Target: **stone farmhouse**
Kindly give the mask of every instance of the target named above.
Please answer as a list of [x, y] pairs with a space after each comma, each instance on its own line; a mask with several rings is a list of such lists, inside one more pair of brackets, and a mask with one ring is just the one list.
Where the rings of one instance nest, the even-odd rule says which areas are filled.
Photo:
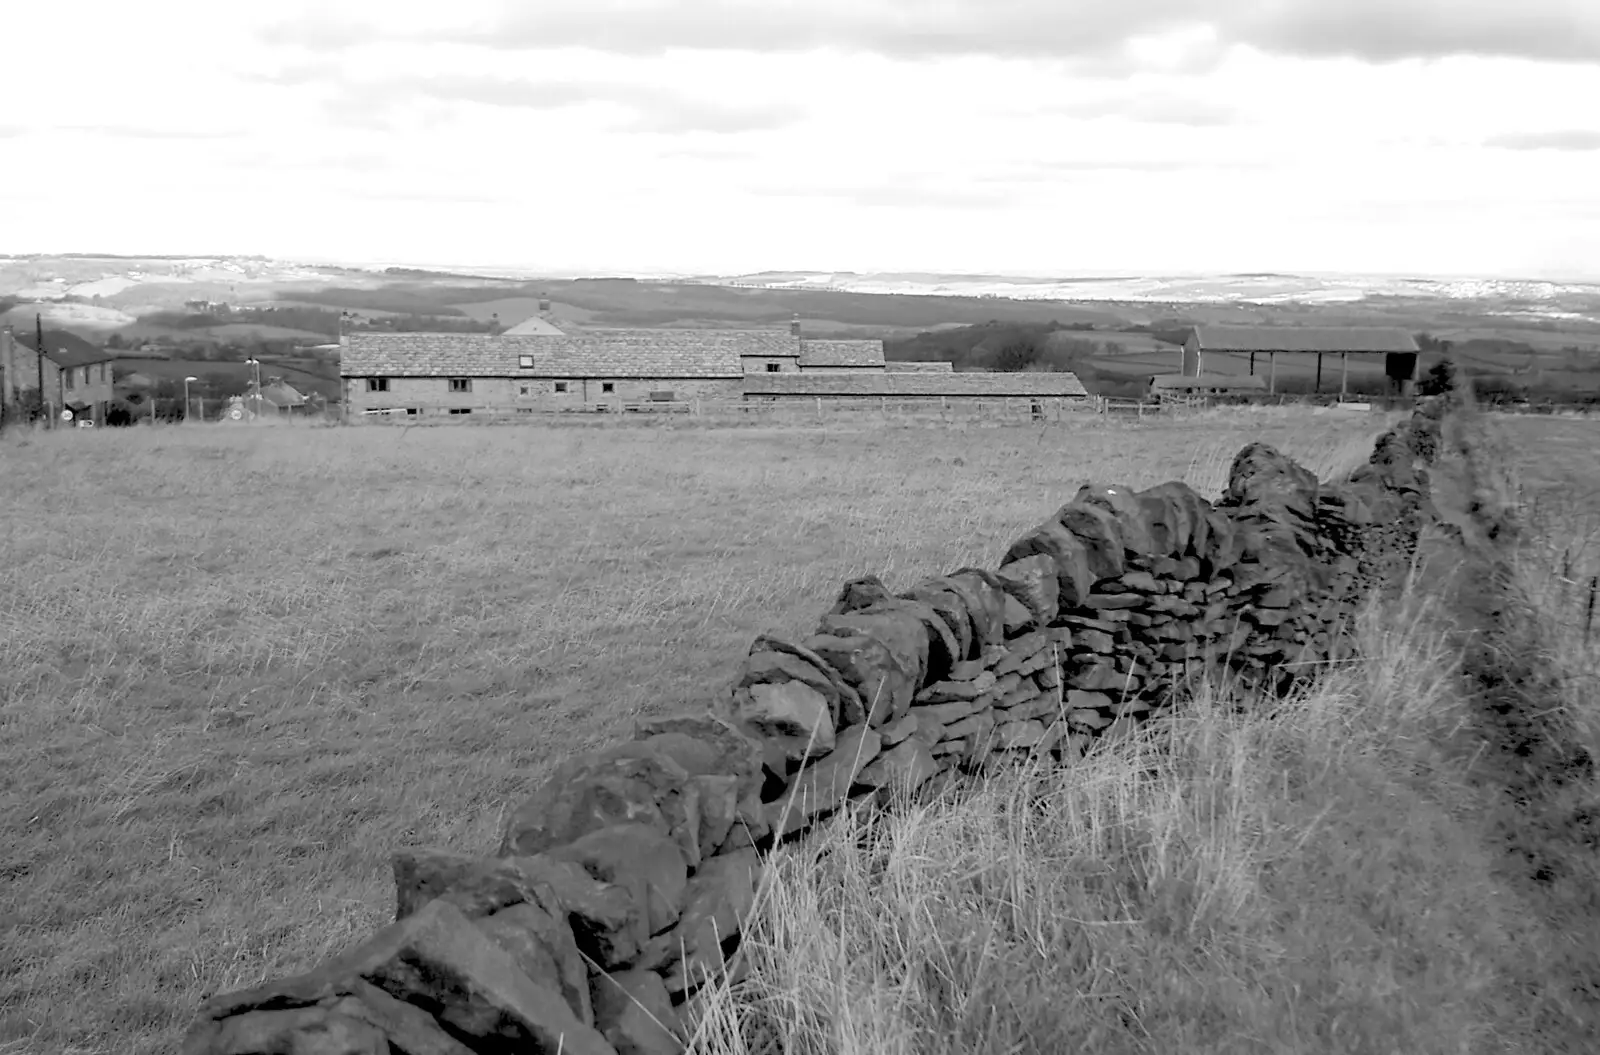
[[[64, 407], [71, 412], [75, 420], [89, 420], [97, 424], [104, 424], [107, 404], [115, 400], [112, 365], [116, 355], [70, 333], [47, 331], [44, 336], [43, 372], [45, 409], [52, 420], [58, 420]], [[0, 330], [0, 403], [5, 404], [8, 419], [11, 411], [38, 398], [40, 358], [36, 352], [34, 335], [16, 333], [8, 326]]]

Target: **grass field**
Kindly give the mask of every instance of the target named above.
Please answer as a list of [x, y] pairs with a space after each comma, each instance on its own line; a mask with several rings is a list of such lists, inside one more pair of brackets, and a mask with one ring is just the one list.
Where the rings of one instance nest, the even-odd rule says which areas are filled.
[[[679, 709], [720, 690], [761, 629], [808, 632], [845, 578], [877, 571], [895, 588], [967, 564], [994, 565], [1007, 544], [1093, 480], [1139, 486], [1181, 478], [1214, 496], [1235, 450], [1252, 438], [1274, 443], [1326, 476], [1363, 459], [1384, 418], [1260, 410], [1144, 425], [1094, 420], [1061, 427], [753, 429], [533, 426], [501, 429], [155, 428], [0, 439], [0, 641], [0, 790], [0, 1054], [170, 1052], [201, 996], [307, 968], [391, 918], [390, 851], [412, 844], [491, 852], [504, 814], [562, 757], [622, 735], [635, 715]], [[787, 1029], [791, 1052], [1034, 1051], [1536, 1051], [1468, 1045], [1494, 1022], [1522, 1023], [1517, 987], [1539, 986], [1541, 928], [1501, 890], [1440, 728], [1461, 717], [1441, 640], [1421, 617], [1370, 626], [1378, 661], [1304, 702], [1294, 722], [1241, 724], [1214, 708], [1165, 749], [1180, 762], [1166, 783], [1141, 782], [1127, 760], [1084, 771], [1031, 820], [1017, 807], [1028, 784], [998, 785], [969, 809], [909, 815], [873, 835], [878, 853], [788, 854], [774, 867], [787, 878], [759, 924], [750, 1012], [711, 1007], [702, 1050], [759, 1050], [733, 1036]]]

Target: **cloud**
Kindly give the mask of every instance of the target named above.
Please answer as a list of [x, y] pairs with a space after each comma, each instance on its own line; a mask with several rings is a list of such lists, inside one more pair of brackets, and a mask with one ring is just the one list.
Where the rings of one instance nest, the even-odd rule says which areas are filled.
[[1493, 136], [1484, 140], [1484, 145], [1495, 148], [1516, 150], [1600, 151], [1600, 131], [1572, 129], [1559, 131], [1524, 133], [1510, 133]]
[[337, 85], [328, 106], [335, 115], [354, 123], [370, 124], [381, 111], [404, 109], [409, 97], [447, 105], [464, 103], [517, 109], [550, 110], [608, 103], [634, 112], [632, 118], [621, 126], [627, 130], [665, 134], [700, 132], [720, 134], [773, 130], [791, 125], [804, 118], [805, 110], [795, 105], [735, 104], [694, 98], [648, 85], [616, 81], [536, 81], [502, 76], [453, 74], [440, 76], [395, 78]]
[[537, 5], [501, 0], [494, 16], [463, 24], [394, 31], [382, 18], [362, 27], [345, 20], [277, 23], [265, 37], [270, 43], [333, 51], [384, 38], [447, 41], [500, 49], [582, 47], [623, 54], [658, 54], [670, 48], [788, 52], [832, 48], [910, 58], [977, 55], [1048, 60], [1106, 57], [1143, 38], [1210, 29], [1218, 46], [1241, 44], [1280, 54], [1327, 57], [1346, 56], [1375, 61], [1469, 55], [1600, 62], [1600, 5], [1588, 0], [1223, 0], [948, 0], [937, 4], [914, 0], [542, 0]]
[[1196, 98], [1171, 95], [1146, 94], [1057, 104], [1047, 108], [1053, 113], [1083, 119], [1121, 118], [1142, 123], [1204, 127], [1216, 127], [1236, 123], [1240, 115], [1235, 107]]

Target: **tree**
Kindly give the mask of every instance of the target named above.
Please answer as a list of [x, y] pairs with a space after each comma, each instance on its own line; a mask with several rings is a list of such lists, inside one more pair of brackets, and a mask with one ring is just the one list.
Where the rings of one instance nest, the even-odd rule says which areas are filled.
[[1429, 396], [1444, 395], [1456, 387], [1457, 368], [1450, 358], [1446, 357], [1441, 359], [1430, 368], [1419, 381], [1417, 387], [1418, 395]]

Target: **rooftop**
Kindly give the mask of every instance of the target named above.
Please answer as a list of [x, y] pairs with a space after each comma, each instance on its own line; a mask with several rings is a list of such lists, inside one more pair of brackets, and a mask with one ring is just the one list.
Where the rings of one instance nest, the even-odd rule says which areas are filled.
[[935, 397], [1082, 397], [1088, 394], [1075, 374], [1065, 372], [1047, 373], [1018, 373], [930, 372], [752, 374], [746, 378], [745, 391], [748, 396]]
[[[46, 358], [62, 367], [71, 368], [111, 361], [118, 358], [117, 353], [106, 350], [71, 332], [60, 330], [46, 330], [44, 334], [45, 354]], [[13, 336], [18, 344], [31, 350], [35, 348], [35, 333], [31, 331], [14, 331]]]
[[834, 340], [802, 339], [799, 357], [799, 369], [826, 367], [867, 367], [883, 369], [885, 365], [883, 340]]
[[1195, 331], [1200, 347], [1210, 351], [1351, 352], [1388, 353], [1415, 352], [1419, 350], [1413, 336], [1405, 329], [1385, 327], [1224, 326], [1201, 325]]
[[534, 315], [505, 330], [503, 334], [512, 336], [535, 335], [559, 336], [565, 333], [549, 319], [538, 315]]
[[567, 335], [498, 335], [439, 333], [351, 333], [341, 353], [340, 376], [599, 378], [743, 378], [742, 356], [794, 356], [795, 340], [787, 330], [659, 330], [599, 330]]
[[893, 372], [939, 372], [948, 373], [953, 371], [953, 364], [948, 361], [924, 361], [890, 360], [885, 363], [886, 370]]

